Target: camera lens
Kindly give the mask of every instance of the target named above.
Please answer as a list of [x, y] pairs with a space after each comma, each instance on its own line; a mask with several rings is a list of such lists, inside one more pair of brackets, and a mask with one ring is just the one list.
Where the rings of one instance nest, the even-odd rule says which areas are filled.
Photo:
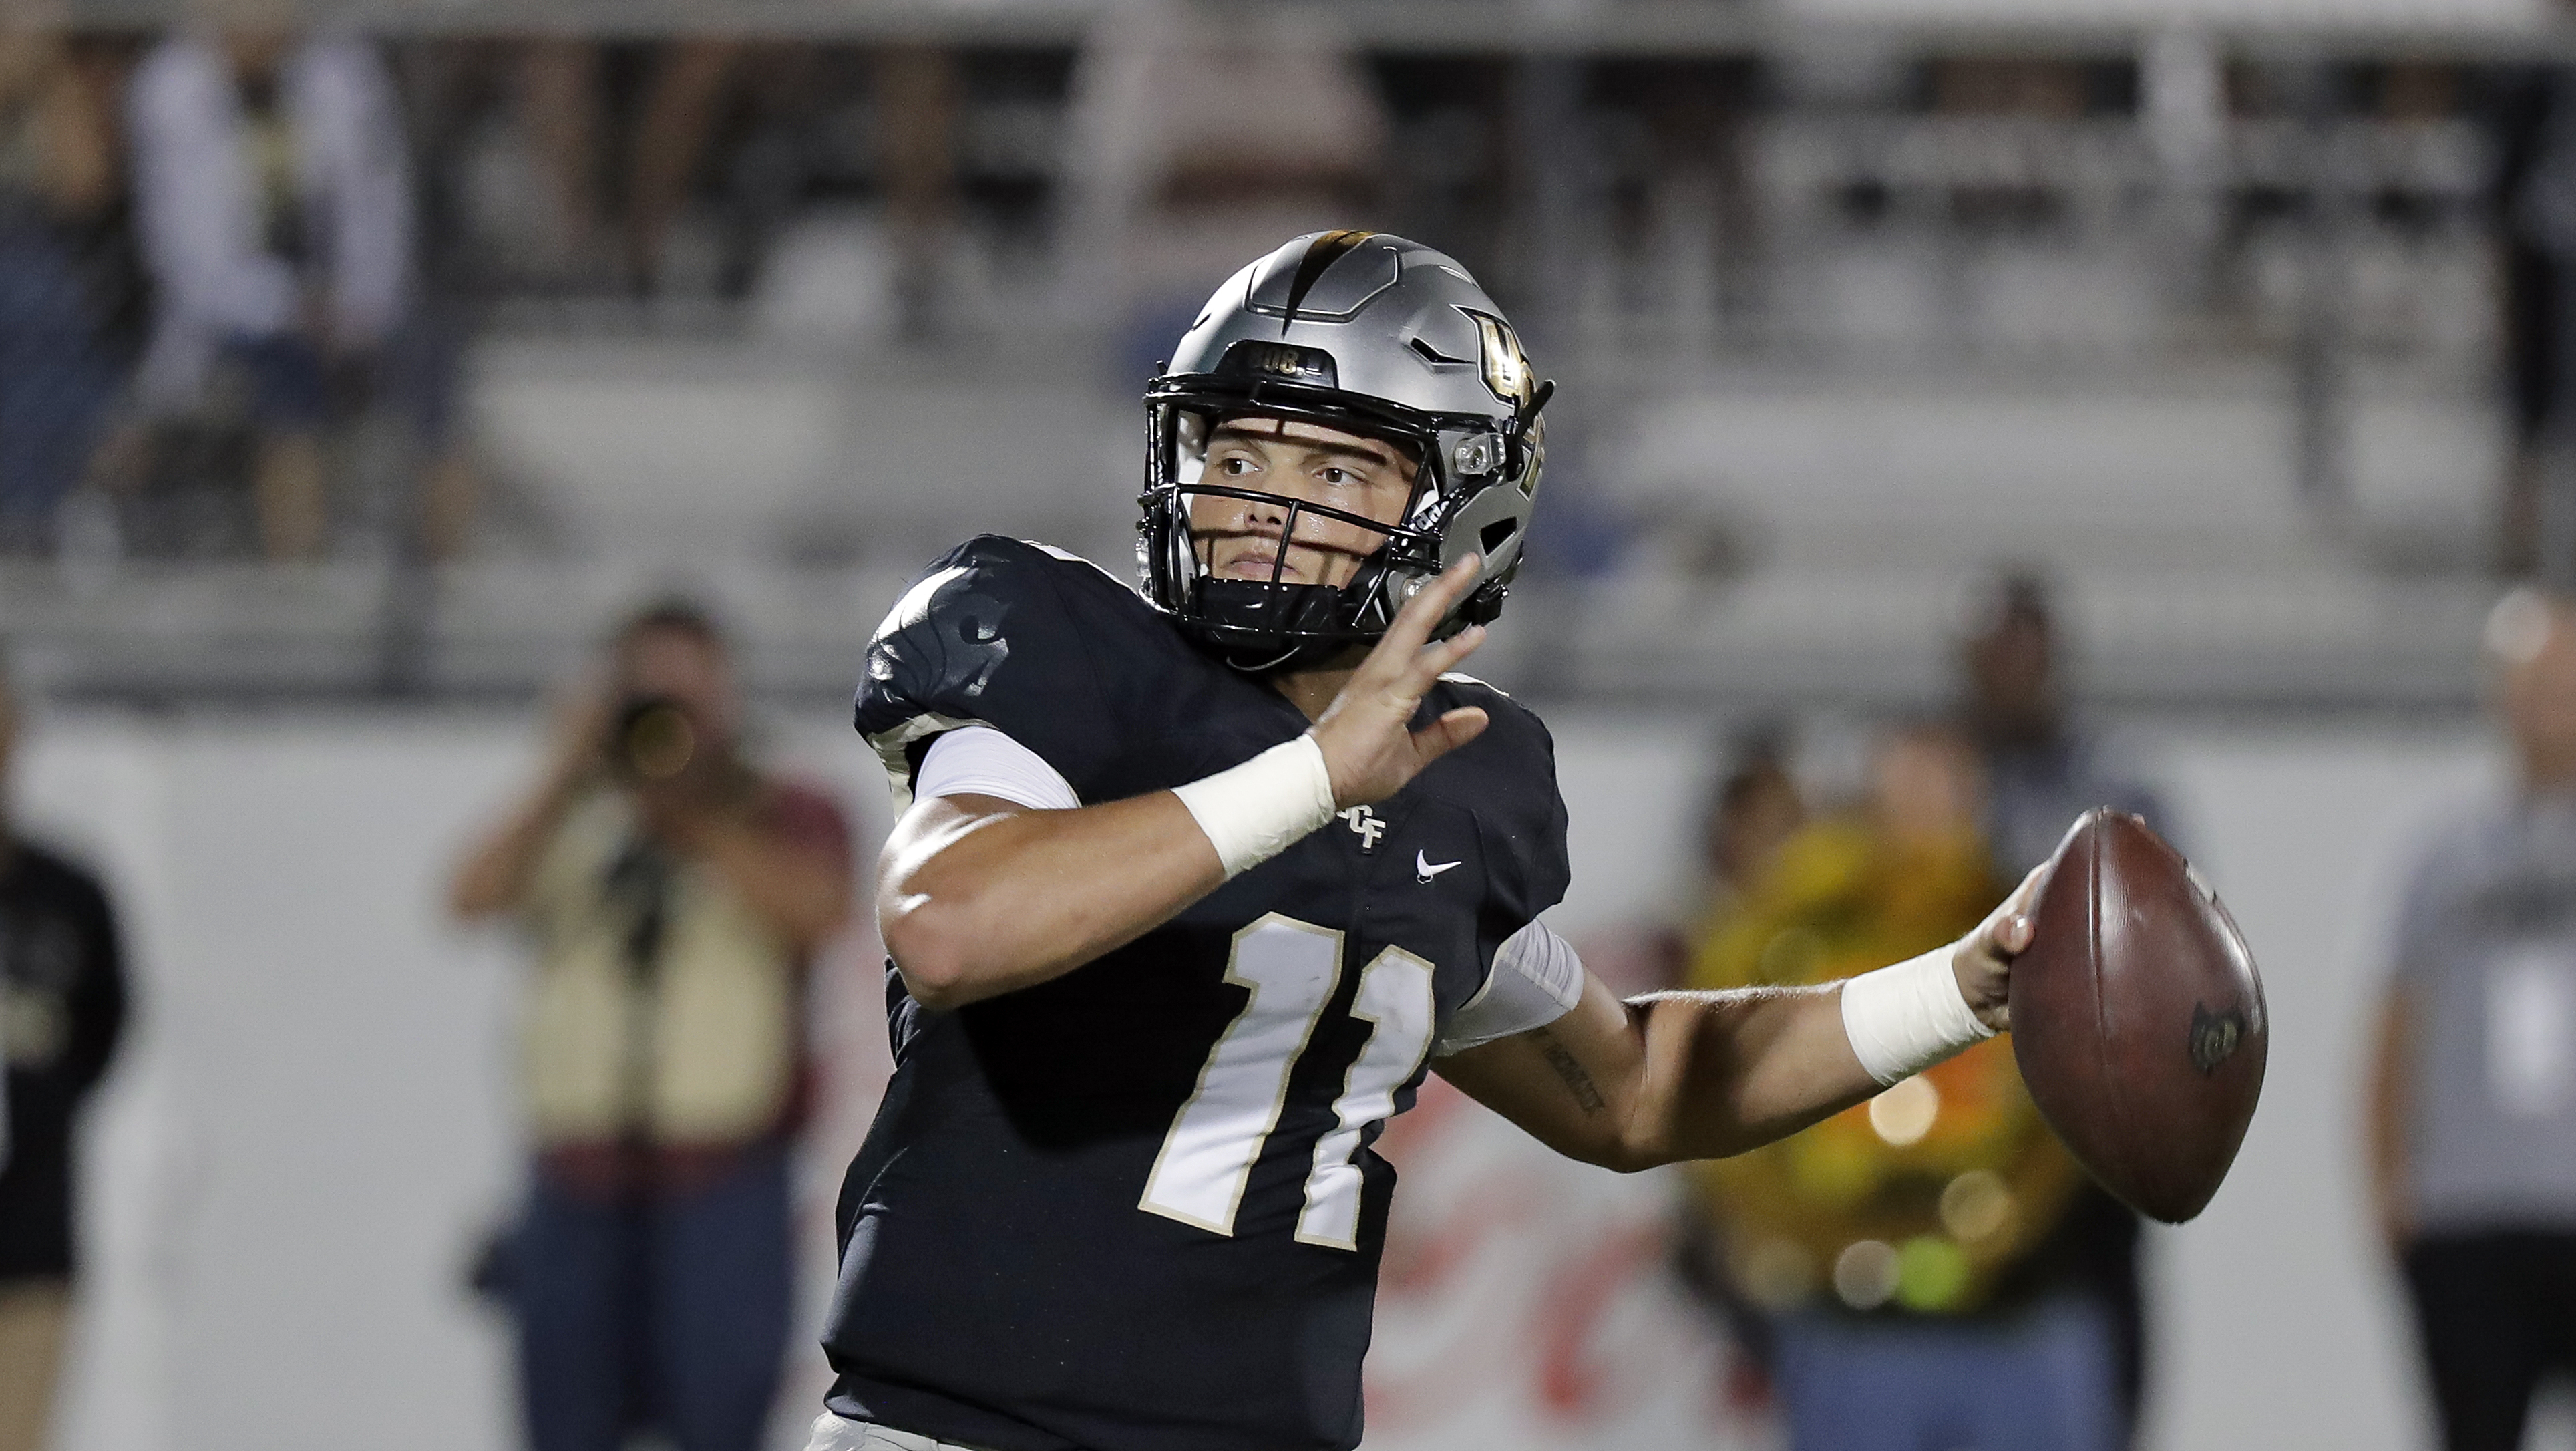
[[659, 696], [633, 699], [620, 710], [611, 749], [613, 764], [624, 774], [643, 781], [667, 780], [687, 769], [697, 749], [697, 733], [687, 713], [674, 701]]

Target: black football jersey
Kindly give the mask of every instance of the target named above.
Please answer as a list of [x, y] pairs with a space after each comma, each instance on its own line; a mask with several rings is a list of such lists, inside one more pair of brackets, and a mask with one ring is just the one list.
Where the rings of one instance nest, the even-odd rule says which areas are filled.
[[[1355, 1447], [1362, 1432], [1361, 1374], [1393, 1170], [1371, 1148], [1389, 1117], [1409, 1106], [1441, 1026], [1485, 985], [1498, 944], [1560, 898], [1569, 878], [1551, 742], [1537, 717], [1490, 687], [1455, 676], [1433, 689], [1423, 716], [1474, 703], [1493, 717], [1483, 736], [1435, 762], [1392, 799], [1343, 815], [1135, 941], [1053, 981], [944, 1013], [924, 1010], [887, 974], [896, 1074], [837, 1206], [842, 1267], [825, 1343], [838, 1378], [829, 1403], [840, 1414], [994, 1451], [1276, 1451]], [[1267, 683], [1225, 667], [1097, 566], [1026, 543], [985, 536], [958, 548], [911, 588], [870, 646], [855, 719], [905, 793], [933, 737], [966, 722], [993, 725], [1048, 761], [1087, 805], [1167, 789], [1238, 764], [1308, 728], [1299, 710]]]

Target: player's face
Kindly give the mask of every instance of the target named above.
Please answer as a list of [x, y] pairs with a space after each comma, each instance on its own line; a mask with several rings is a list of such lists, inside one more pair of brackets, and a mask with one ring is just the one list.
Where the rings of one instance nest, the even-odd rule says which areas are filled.
[[[1410, 499], [1415, 468], [1392, 444], [1311, 423], [1251, 416], [1225, 420], [1208, 438], [1202, 480], [1325, 506], [1377, 522], [1397, 523]], [[1190, 525], [1201, 566], [1211, 577], [1268, 581], [1276, 574], [1281, 583], [1341, 586], [1349, 582], [1364, 559], [1387, 541], [1383, 533], [1308, 512], [1298, 513], [1293, 537], [1285, 537], [1289, 510], [1277, 503], [1193, 494]]]

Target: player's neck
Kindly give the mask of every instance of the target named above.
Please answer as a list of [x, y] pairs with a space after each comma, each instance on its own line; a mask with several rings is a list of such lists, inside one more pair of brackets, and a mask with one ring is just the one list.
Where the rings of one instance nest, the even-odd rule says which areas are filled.
[[1357, 670], [1357, 661], [1350, 664], [1312, 670], [1280, 673], [1271, 677], [1272, 685], [1293, 703], [1310, 722], [1319, 720]]

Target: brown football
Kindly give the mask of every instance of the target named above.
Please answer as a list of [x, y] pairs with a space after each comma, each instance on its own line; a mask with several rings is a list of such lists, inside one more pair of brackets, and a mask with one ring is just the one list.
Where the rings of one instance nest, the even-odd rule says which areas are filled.
[[2239, 929], [2197, 873], [2137, 817], [2102, 808], [2081, 817], [2058, 849], [2033, 912], [2034, 940], [2011, 969], [2009, 1011], [2016, 1060], [2034, 1101], [2076, 1158], [2110, 1191], [2149, 1217], [2177, 1224], [2201, 1213], [2223, 1180], [2245, 1136], [2259, 1096], [2267, 1058], [2268, 1018], [2262, 984]]

